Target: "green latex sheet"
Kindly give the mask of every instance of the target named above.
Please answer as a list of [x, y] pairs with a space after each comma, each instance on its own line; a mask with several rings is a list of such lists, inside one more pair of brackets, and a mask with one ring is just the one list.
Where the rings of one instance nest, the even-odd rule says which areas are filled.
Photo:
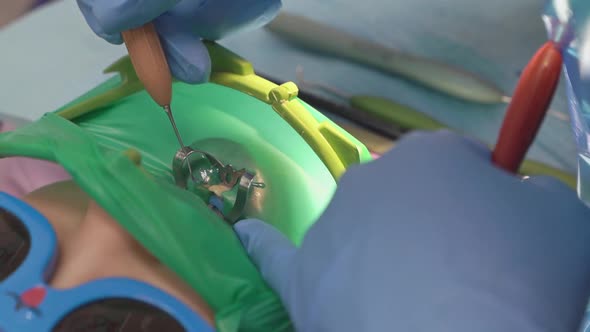
[[[217, 331], [292, 331], [291, 323], [277, 296], [265, 283], [247, 256], [230, 226], [224, 222], [197, 196], [174, 185], [171, 170], [171, 163], [178, 144], [165, 114], [151, 99], [144, 90], [76, 119], [72, 123], [52, 112], [16, 131], [0, 134], [0, 157], [25, 156], [54, 161], [62, 165], [72, 176], [75, 181], [158, 259], [173, 270], [205, 299], [215, 312]], [[274, 225], [298, 245], [306, 231], [321, 214], [330, 200], [336, 187], [335, 180], [310, 147], [270, 106], [238, 91], [217, 84], [189, 85], [175, 82], [173, 108], [180, 132], [187, 144], [209, 139], [224, 140], [239, 145], [254, 162], [257, 171], [264, 176], [264, 220]], [[114, 77], [73, 103], [78, 102], [118, 84]], [[362, 161], [369, 160], [367, 148], [343, 131], [360, 148]], [[126, 154], [131, 149], [142, 155], [140, 168]], [[311, 114], [320, 121], [330, 121], [306, 104]]]

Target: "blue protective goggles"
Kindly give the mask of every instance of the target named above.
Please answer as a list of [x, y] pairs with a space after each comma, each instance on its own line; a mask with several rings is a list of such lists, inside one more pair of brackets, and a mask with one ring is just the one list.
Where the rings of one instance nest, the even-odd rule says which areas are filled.
[[125, 278], [110, 278], [94, 281], [75, 288], [64, 290], [51, 289], [45, 282], [53, 273], [57, 257], [57, 238], [52, 226], [42, 215], [29, 205], [18, 199], [0, 191], [0, 332], [69, 332], [73, 331], [168, 332], [208, 332], [213, 330], [200, 316], [174, 297], [148, 284]]

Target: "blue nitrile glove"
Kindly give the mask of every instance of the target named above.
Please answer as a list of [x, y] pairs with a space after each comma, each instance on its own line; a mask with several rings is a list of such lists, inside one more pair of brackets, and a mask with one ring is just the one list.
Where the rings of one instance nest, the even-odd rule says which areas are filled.
[[122, 44], [122, 38], [120, 32], [154, 21], [161, 38], [163, 47], [167, 57], [172, 74], [178, 79], [190, 83], [201, 83], [208, 79], [211, 67], [210, 58], [201, 38], [209, 40], [217, 40], [239, 30], [257, 28], [269, 22], [278, 12], [281, 6], [281, 0], [76, 0], [88, 24], [97, 35], [114, 44]]
[[411, 134], [389, 153], [376, 161], [350, 169], [343, 177], [332, 201], [320, 220], [309, 230], [300, 248], [296, 250], [289, 241], [269, 225], [257, 220], [245, 220], [236, 224], [235, 229], [246, 249], [268, 283], [280, 295], [298, 331], [492, 332], [575, 332], [580, 325], [590, 289], [590, 210], [578, 200], [575, 192], [555, 180], [545, 177], [522, 180], [491, 165], [491, 152], [483, 146], [449, 132]]

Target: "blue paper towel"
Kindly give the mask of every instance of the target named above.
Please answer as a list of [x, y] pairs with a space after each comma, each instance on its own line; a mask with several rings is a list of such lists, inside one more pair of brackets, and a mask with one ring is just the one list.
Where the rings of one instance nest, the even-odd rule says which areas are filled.
[[[504, 0], [475, 2], [467, 0], [416, 0], [408, 1], [376, 0], [355, 1], [347, 0], [335, 1], [299, 0], [284, 2], [284, 10], [311, 18], [360, 36], [380, 42], [385, 45], [450, 63], [474, 72], [499, 85], [509, 94], [516, 85], [519, 73], [534, 53], [547, 39], [541, 16], [544, 2], [536, 0]], [[373, 94], [391, 98], [414, 107], [453, 127], [473, 135], [491, 144], [495, 142], [503, 118], [506, 105], [489, 106], [466, 103], [420, 88], [413, 84], [354, 64], [301, 51], [265, 30], [260, 30], [244, 35], [233, 36], [221, 42], [254, 62], [256, 68], [284, 79], [295, 80], [295, 67], [299, 64], [305, 68], [306, 80], [320, 81], [351, 93]], [[576, 149], [569, 122], [548, 116], [528, 157], [545, 162], [568, 171], [576, 172]], [[564, 114], [568, 113], [564, 90], [561, 85], [551, 109]]]
[[[285, 0], [284, 10], [311, 18], [390, 46], [464, 67], [494, 82], [509, 93], [516, 84], [519, 73], [546, 37], [541, 17], [543, 0], [500, 0], [490, 1], [448, 0], [366, 0], [362, 1], [342, 0]], [[100, 72], [125, 53], [124, 47], [107, 44], [94, 35], [86, 25], [74, 1], [61, 1], [44, 7], [0, 32], [1, 55], [0, 60], [0, 97], [2, 108], [11, 114], [33, 119], [64, 104], [107, 78]], [[458, 101], [426, 90], [408, 82], [339, 60], [306, 53], [291, 46], [265, 30], [261, 30], [235, 35], [220, 42], [254, 63], [258, 70], [282, 79], [295, 79], [295, 66], [302, 65], [305, 69], [307, 79], [322, 82], [351, 93], [372, 94], [392, 98], [429, 114], [447, 124], [493, 144], [496, 139], [506, 105], [485, 106]], [[576, 149], [569, 123], [550, 116], [546, 120], [528, 157], [573, 172], [576, 168]], [[551, 109], [567, 114], [567, 105], [564, 91], [561, 87]]]

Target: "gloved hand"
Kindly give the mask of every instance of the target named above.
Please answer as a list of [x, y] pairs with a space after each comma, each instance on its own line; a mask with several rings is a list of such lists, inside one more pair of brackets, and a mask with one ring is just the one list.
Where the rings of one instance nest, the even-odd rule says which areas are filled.
[[170, 66], [173, 76], [182, 81], [190, 83], [201, 83], [208, 79], [211, 68], [210, 58], [205, 47], [200, 39], [217, 40], [239, 30], [257, 28], [269, 22], [277, 13], [281, 6], [281, 0], [76, 0], [87, 22], [95, 33], [109, 42], [115, 44], [122, 44], [121, 32], [154, 21]]
[[350, 169], [343, 177], [332, 201], [319, 221], [311, 227], [298, 250], [269, 224], [254, 220], [244, 220], [235, 225], [236, 232], [263, 276], [282, 299], [298, 331], [516, 332], [575, 332], [581, 321], [590, 290], [590, 211], [578, 200], [575, 192], [553, 179], [542, 177], [523, 180], [492, 166], [490, 151], [484, 146], [446, 131], [428, 134], [412, 134], [379, 160]]

